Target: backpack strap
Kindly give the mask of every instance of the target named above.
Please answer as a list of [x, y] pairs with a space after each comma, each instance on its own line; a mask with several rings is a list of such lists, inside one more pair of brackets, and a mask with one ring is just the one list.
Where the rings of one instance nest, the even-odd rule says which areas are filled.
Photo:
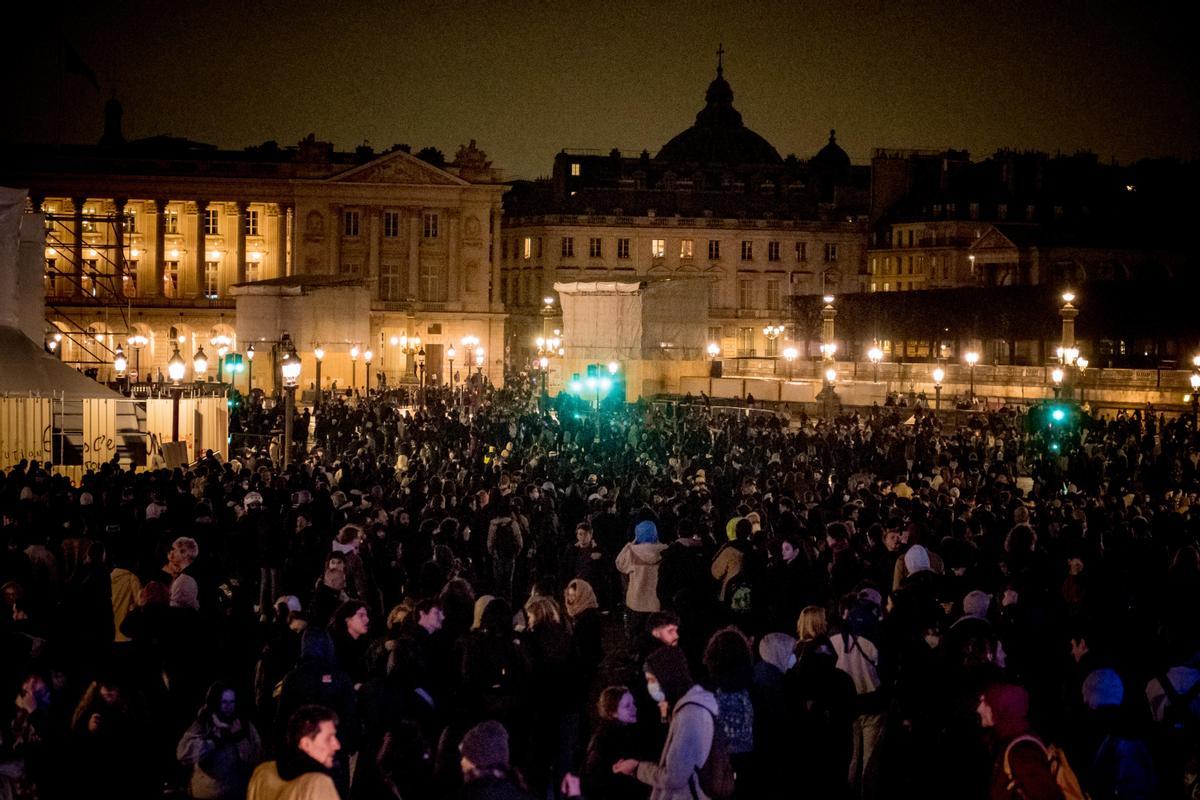
[[1012, 739], [1005, 748], [1003, 759], [1003, 768], [1006, 776], [1009, 782], [1009, 789], [1013, 789], [1014, 777], [1010, 761], [1010, 754], [1012, 749], [1018, 744], [1024, 741], [1033, 742], [1040, 748], [1044, 755], [1049, 761], [1049, 752], [1044, 744], [1037, 736], [1030, 734], [1023, 734]]
[[[678, 712], [681, 708], [689, 706], [700, 707], [712, 717], [713, 723], [713, 741], [710, 745], [710, 751], [709, 758], [712, 758], [711, 748], [715, 747], [715, 740], [718, 733], [718, 724], [717, 715], [705, 706], [697, 702], [691, 701], [692, 702], [681, 703], [675, 707], [674, 712]], [[688, 778], [688, 786], [693, 800], [700, 800], [697, 788], [699, 778], [699, 774], [702, 764], [693, 766], [693, 772]]]

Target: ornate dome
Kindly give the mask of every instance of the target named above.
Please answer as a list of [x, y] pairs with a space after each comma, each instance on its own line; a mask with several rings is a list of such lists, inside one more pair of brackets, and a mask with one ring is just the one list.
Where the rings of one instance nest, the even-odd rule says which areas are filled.
[[658, 160], [676, 163], [771, 164], [781, 163], [782, 159], [773, 146], [761, 136], [744, 126], [741, 115], [733, 106], [733, 91], [723, 76], [723, 67], [719, 61], [716, 78], [710, 83], [705, 96], [706, 106], [697, 114], [695, 124], [677, 135], [664, 145], [657, 155]]
[[831, 129], [828, 142], [813, 158], [810, 164], [831, 171], [847, 170], [850, 165], [850, 159], [847, 153], [836, 143], [835, 130]]

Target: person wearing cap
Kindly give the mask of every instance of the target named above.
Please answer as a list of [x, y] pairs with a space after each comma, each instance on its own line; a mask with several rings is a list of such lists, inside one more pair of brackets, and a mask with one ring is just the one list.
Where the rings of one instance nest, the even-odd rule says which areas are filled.
[[503, 725], [495, 720], [486, 720], [468, 730], [459, 744], [460, 762], [463, 778], [463, 785], [458, 795], [459, 800], [532, 800], [532, 796], [526, 790], [520, 775], [510, 766], [509, 741], [508, 733]]

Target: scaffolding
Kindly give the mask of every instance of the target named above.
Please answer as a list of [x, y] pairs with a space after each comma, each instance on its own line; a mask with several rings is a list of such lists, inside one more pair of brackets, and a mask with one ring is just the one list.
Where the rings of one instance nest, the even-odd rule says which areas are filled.
[[[84, 208], [83, 213], [45, 213], [46, 250], [45, 297], [46, 319], [50, 328], [76, 345], [79, 357], [63, 361], [86, 371], [113, 362], [117, 342], [125, 340], [131, 333], [129, 295], [136, 291], [136, 275], [131, 276], [127, 269], [125, 234], [131, 218], [124, 213], [99, 213]], [[80, 310], [103, 310], [107, 330], [101, 335], [87, 328], [78, 318]]]

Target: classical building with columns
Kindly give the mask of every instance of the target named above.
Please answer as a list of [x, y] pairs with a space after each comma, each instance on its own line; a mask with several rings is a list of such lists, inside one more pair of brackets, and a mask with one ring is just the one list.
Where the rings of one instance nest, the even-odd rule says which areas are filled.
[[[396, 383], [416, 361], [393, 342], [420, 340], [426, 352], [428, 376], [448, 377], [448, 348], [473, 335], [485, 353], [484, 373], [500, 381], [505, 312], [500, 291], [499, 231], [503, 186], [485, 154], [471, 142], [449, 163], [439, 167], [411, 155], [403, 145], [380, 154], [367, 147], [343, 153], [311, 136], [289, 148], [270, 143], [235, 152], [168, 136], [125, 142], [119, 134], [120, 109], [110, 100], [104, 141], [98, 146], [13, 146], [0, 155], [0, 184], [29, 190], [33, 210], [47, 214], [46, 295], [49, 334], [62, 333], [61, 358], [106, 379], [117, 344], [124, 348], [140, 380], [156, 378], [177, 346], [187, 362], [203, 346], [215, 368], [214, 338], [236, 353], [250, 345], [237, 332], [233, 286], [260, 281], [328, 275], [361, 283], [370, 293], [369, 335], [364, 342], [320, 342], [325, 353], [323, 384], [347, 387], [351, 376], [350, 349], [373, 350], [372, 375]], [[255, 366], [254, 386], [273, 387], [272, 371]], [[307, 361], [317, 342], [296, 342]], [[367, 366], [356, 364], [356, 385], [364, 385]], [[304, 385], [312, 383], [312, 369], [305, 371]]]

